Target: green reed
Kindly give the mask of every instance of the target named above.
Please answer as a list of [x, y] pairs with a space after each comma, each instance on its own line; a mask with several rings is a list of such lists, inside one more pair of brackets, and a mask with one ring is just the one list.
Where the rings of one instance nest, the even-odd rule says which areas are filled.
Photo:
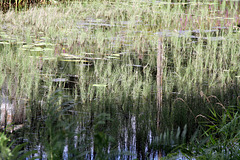
[[[218, 11], [218, 6], [223, 12], [225, 9], [225, 3], [219, 4], [215, 3], [211, 4], [211, 11], [209, 5], [194, 3], [188, 6], [183, 4], [163, 3], [148, 3], [135, 1], [123, 2], [93, 1], [95, 2], [78, 2], [55, 6], [39, 7], [30, 8], [29, 10], [16, 13], [12, 11], [7, 12], [4, 16], [2, 24], [9, 27], [4, 31], [10, 35], [17, 35], [21, 37], [31, 44], [36, 39], [42, 37], [41, 34], [49, 38], [51, 42], [66, 44], [68, 51], [77, 55], [84, 55], [84, 53], [93, 53], [95, 57], [103, 58], [108, 54], [126, 52], [120, 59], [127, 63], [141, 65], [145, 68], [146, 72], [140, 73], [140, 71], [134, 73], [132, 67], [123, 67], [117, 65], [118, 61], [113, 61], [110, 63], [94, 64], [95, 71], [98, 75], [93, 83], [98, 83], [103, 84], [110, 83], [110, 89], [107, 89], [108, 92], [114, 92], [120, 88], [126, 91], [125, 95], [132, 95], [136, 98], [144, 91], [144, 95], [149, 95], [156, 90], [152, 87], [155, 77], [156, 67], [156, 58], [158, 35], [156, 32], [162, 32], [165, 36], [164, 46], [165, 46], [164, 91], [166, 97], [168, 97], [175, 87], [179, 93], [187, 95], [192, 90], [200, 91], [207, 88], [216, 88], [234, 80], [239, 73], [239, 66], [237, 65], [238, 49], [238, 33], [232, 33], [232, 25], [236, 24], [235, 19], [231, 20], [231, 24], [228, 30], [220, 30], [213, 33], [204, 31], [210, 29], [219, 23], [224, 25], [225, 19], [217, 19]], [[101, 89], [96, 89], [89, 84], [86, 88], [87, 82], [81, 82], [82, 98], [86, 100], [91, 96], [93, 100], [93, 93], [97, 90], [98, 94], [107, 94]], [[228, 16], [231, 18], [236, 14], [236, 10], [229, 10]], [[222, 40], [211, 40], [214, 34], [224, 38]], [[123, 79], [119, 87], [116, 82], [111, 82], [112, 78], [114, 80]], [[181, 38], [179, 31], [190, 31]], [[197, 36], [197, 42], [193, 43], [192, 35]], [[55, 67], [54, 67], [45, 73], [54, 73]], [[133, 89], [127, 89], [129, 84], [134, 84]], [[199, 33], [190, 32], [195, 29], [200, 29]], [[107, 71], [99, 69], [107, 65]], [[112, 70], [110, 66], [117, 66], [117, 70]], [[147, 78], [142, 77], [152, 77], [150, 83]], [[83, 23], [90, 23], [85, 28]], [[149, 89], [142, 91], [142, 87]], [[96, 25], [91, 20], [97, 21]], [[229, 8], [233, 8], [232, 2]], [[23, 65], [30, 65], [28, 62]], [[123, 73], [121, 78], [119, 73]], [[167, 37], [168, 33], [172, 36]], [[11, 63], [17, 63], [12, 60]], [[78, 73], [82, 77], [82, 73]], [[48, 62], [45, 68], [47, 69]], [[124, 79], [126, 76], [128, 80]]]
[[30, 155], [36, 153], [36, 151], [29, 151], [23, 152], [22, 150], [27, 143], [19, 144], [15, 146], [14, 142], [11, 142], [10, 136], [2, 132], [0, 134], [0, 141], [1, 139], [0, 148], [0, 158], [3, 159], [9, 160], [20, 159], [25, 159]]
[[[133, 64], [140, 64], [146, 67], [153, 79], [155, 78], [156, 54], [157, 48], [158, 34], [153, 34], [160, 31], [164, 34], [168, 34], [166, 30], [170, 30], [172, 36], [165, 38], [165, 46], [166, 52], [165, 57], [164, 82], [165, 94], [171, 93], [175, 85], [180, 93], [186, 94], [191, 90], [202, 91], [202, 84], [206, 84], [210, 89], [228, 83], [234, 79], [233, 73], [238, 75], [239, 70], [236, 62], [238, 55], [237, 39], [232, 37], [237, 37], [239, 33], [233, 34], [231, 29], [224, 31], [216, 31], [216, 33], [204, 33], [208, 30], [215, 26], [217, 22], [214, 18], [218, 15], [217, 10], [219, 5], [223, 11], [225, 4], [211, 4], [212, 10], [210, 11], [208, 5], [194, 3], [186, 7], [180, 4], [162, 3], [146, 3], [134, 1], [132, 2], [114, 2], [113, 5], [109, 2], [96, 1], [94, 2], [72, 3], [60, 6], [34, 7], [27, 11], [16, 13], [10, 11], [4, 19], [5, 26], [13, 22], [14, 26], [10, 25], [9, 31], [13, 34], [22, 33], [31, 30], [36, 37], [41, 32], [57, 43], [65, 43], [75, 55], [80, 55], [85, 52], [92, 53], [99, 57], [103, 57], [107, 54], [111, 53], [128, 52], [121, 58], [124, 59], [133, 56], [132, 62], [126, 62]], [[192, 43], [191, 34], [193, 29], [200, 29], [200, 32], [196, 34], [199, 38], [197, 43]], [[81, 23], [91, 23], [91, 19], [99, 21], [99, 25], [91, 25], [81, 29]], [[216, 34], [225, 38], [224, 40], [215, 41], [211, 40], [212, 34]], [[179, 37], [179, 30], [190, 30], [186, 37]], [[134, 76], [130, 69], [124, 73], [129, 76], [130, 81]], [[139, 78], [139, 83], [136, 83], [135, 90], [139, 90], [141, 83], [146, 83]], [[19, 30], [16, 25], [26, 26], [23, 30]], [[137, 55], [145, 57], [140, 62]], [[90, 86], [89, 90], [90, 94], [94, 88]], [[234, 10], [229, 15], [237, 14]], [[47, 16], [53, 14], [57, 15], [53, 17]], [[102, 77], [106, 78], [106, 75], [101, 74]], [[99, 70], [95, 72], [103, 72], [103, 70]], [[146, 95], [150, 93], [150, 89], [148, 93], [144, 91]], [[233, 19], [232, 25], [236, 24]], [[101, 68], [105, 65], [100, 66], [95, 68]], [[118, 61], [114, 61], [111, 63], [118, 63]], [[154, 90], [154, 87], [145, 86], [151, 88]], [[100, 24], [110, 24], [106, 26]], [[95, 82], [98, 83], [107, 83], [105, 82]], [[125, 23], [126, 21], [126, 25], [120, 25]]]
[[[183, 143], [174, 148], [175, 151], [168, 155], [165, 159], [170, 159], [177, 158], [175, 150], [180, 150], [187, 159], [190, 159], [194, 158], [199, 159], [239, 159], [239, 137], [240, 139], [239, 132], [239, 106], [229, 106], [225, 107], [220, 103], [215, 104], [218, 106], [215, 110], [212, 106], [212, 102], [209, 101], [211, 107], [208, 108], [211, 113], [207, 116], [201, 115], [196, 116], [196, 119], [199, 119], [199, 123], [200, 129], [197, 130], [190, 139], [189, 143]], [[217, 109], [221, 109], [224, 113], [220, 115]]]
[[[130, 1], [93, 1], [71, 2], [65, 4], [33, 7], [25, 11], [17, 12], [9, 10], [6, 14], [0, 13], [2, 30], [5, 34], [0, 36], [3, 40], [12, 39], [16, 36], [28, 45], [34, 45], [28, 50], [21, 50], [24, 45], [7, 44], [1, 45], [1, 71], [0, 82], [3, 83], [4, 77], [9, 76], [9, 88], [13, 85], [15, 79], [21, 81], [16, 84], [18, 96], [38, 101], [38, 91], [42, 93], [44, 102], [46, 97], [50, 98], [52, 93], [64, 86], [67, 82], [54, 83], [52, 79], [65, 78], [67, 74], [75, 75], [77, 79], [73, 90], [67, 93], [83, 106], [75, 106], [76, 110], [84, 110], [90, 112], [89, 106], [95, 106], [96, 111], [109, 112], [115, 109], [113, 104], [121, 106], [124, 112], [132, 109], [137, 111], [139, 106], [149, 105], [153, 111], [156, 99], [156, 60], [159, 31], [163, 34], [165, 55], [164, 64], [163, 91], [165, 104], [171, 98], [178, 99], [170, 106], [165, 108], [165, 119], [172, 117], [166, 124], [173, 122], [177, 125], [182, 126], [191, 121], [186, 116], [191, 108], [196, 116], [204, 107], [187, 106], [184, 101], [176, 98], [182, 97], [185, 101], [191, 95], [198, 97], [201, 92], [210, 95], [223, 90], [227, 90], [230, 83], [237, 81], [239, 74], [239, 37], [239, 32], [233, 33], [236, 22], [234, 16], [238, 13], [231, 2], [229, 7], [233, 10], [228, 10], [228, 17], [233, 19], [218, 18], [219, 14], [224, 17], [226, 2], [220, 4], [216, 2], [211, 5], [211, 11], [208, 4], [194, 2], [190, 5], [166, 3]], [[81, 63], [61, 62], [64, 48], [70, 54], [91, 58], [99, 58], [88, 60], [93, 66], [85, 66]], [[49, 52], [37, 51], [33, 54], [30, 50], [44, 37], [44, 43], [52, 44], [41, 48], [53, 49]], [[219, 24], [229, 29], [206, 32]], [[116, 59], [109, 59], [113, 54], [120, 54]], [[36, 114], [38, 110], [32, 108], [31, 113]], [[213, 40], [214, 37], [223, 39]], [[198, 28], [199, 32], [192, 32]], [[221, 14], [217, 11], [221, 8]], [[178, 122], [180, 116], [182, 121]], [[63, 67], [69, 64], [70, 67]], [[182, 35], [181, 31], [186, 31]], [[59, 71], [61, 65], [63, 69]]]

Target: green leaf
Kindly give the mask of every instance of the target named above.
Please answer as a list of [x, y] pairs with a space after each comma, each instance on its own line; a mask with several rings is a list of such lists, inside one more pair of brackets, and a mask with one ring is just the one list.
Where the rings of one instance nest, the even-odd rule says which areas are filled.
[[[29, 151], [25, 153], [19, 157], [18, 156], [18, 160], [23, 160], [27, 158], [30, 159], [28, 157], [33, 154], [38, 153], [36, 150], [32, 150], [34, 151]], [[41, 157], [32, 157], [34, 158], [30, 158], [33, 159], [38, 159]]]

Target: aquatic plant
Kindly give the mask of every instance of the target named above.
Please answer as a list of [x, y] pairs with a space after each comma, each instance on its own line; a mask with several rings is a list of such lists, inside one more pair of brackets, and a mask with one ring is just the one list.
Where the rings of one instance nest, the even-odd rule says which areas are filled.
[[[45, 141], [49, 157], [62, 158], [60, 154], [64, 149], [62, 144], [68, 144], [75, 156], [79, 150], [85, 155], [89, 155], [90, 145], [85, 145], [80, 149], [75, 147], [70, 135], [74, 133], [74, 127], [64, 121], [70, 120], [63, 116], [69, 111], [59, 112], [64, 108], [61, 103], [66, 95], [74, 100], [78, 105], [74, 106], [72, 112], [78, 111], [79, 119], [75, 119], [77, 124], [82, 124], [75, 128], [82, 128], [92, 133], [94, 131], [85, 126], [95, 114], [108, 113], [115, 116], [121, 114], [126, 122], [129, 117], [138, 119], [138, 134], [143, 128], [155, 132], [157, 112], [156, 107], [156, 96], [157, 50], [159, 35], [163, 36], [164, 54], [162, 88], [163, 95], [162, 128], [183, 128], [185, 124], [195, 127], [194, 115], [208, 113], [206, 102], [198, 102], [199, 93], [203, 92], [209, 94], [221, 93], [220, 100], [229, 95], [229, 100], [238, 94], [226, 94], [233, 85], [237, 86], [240, 72], [239, 63], [239, 33], [235, 26], [238, 20], [238, 9], [234, 2], [224, 1], [220, 3], [209, 3], [197, 1], [189, 3], [174, 3], [170, 1], [162, 2], [154, 1], [150, 3], [143, 1], [100, 1], [78, 1], [55, 5], [45, 6], [36, 6], [24, 11], [18, 12], [11, 10], [4, 14], [0, 12], [0, 39], [1, 60], [0, 69], [0, 79], [1, 89], [3, 88], [2, 84], [8, 84], [7, 88], [11, 91], [10, 97], [17, 99], [25, 99], [28, 106], [26, 119], [30, 122], [38, 121], [40, 112], [43, 117], [47, 115], [56, 121], [52, 123], [51, 119], [44, 119], [49, 129], [44, 132], [48, 137]], [[142, 151], [148, 145], [144, 142], [147, 132], [147, 131], [137, 135], [140, 140], [138, 151]], [[63, 91], [56, 104], [48, 102], [54, 92], [59, 89]], [[81, 142], [91, 144], [94, 133], [87, 136], [82, 132], [78, 132], [82, 137]], [[100, 138], [103, 144], [110, 142], [109, 135], [96, 133], [95, 139]], [[56, 129], [60, 137], [69, 136], [69, 142], [58, 141], [52, 131]], [[64, 127], [72, 127], [71, 133], [65, 134]], [[105, 154], [107, 144], [98, 150]], [[188, 105], [179, 99], [189, 101], [194, 105]], [[148, 117], [152, 122], [144, 122]], [[63, 126], [54, 124], [64, 122]], [[52, 143], [48, 144], [49, 136]], [[230, 102], [226, 100], [224, 105]], [[58, 143], [62, 145], [58, 148]]]
[[187, 143], [183, 143], [179, 145], [172, 150], [172, 153], [167, 156], [166, 159], [170, 159], [175, 158], [179, 156], [178, 151], [181, 151], [184, 157], [190, 159], [194, 158], [199, 159], [239, 159], [240, 157], [239, 143], [240, 137], [239, 125], [240, 120], [239, 111], [239, 106], [231, 106], [225, 107], [220, 103], [217, 104], [223, 109], [224, 113], [218, 113], [214, 108], [209, 108], [211, 115], [206, 116], [202, 115], [195, 116], [197, 119], [202, 118], [204, 119], [200, 122], [199, 128], [191, 137], [190, 141]]
[[[212, 115], [211, 116], [207, 116], [211, 124], [207, 124], [204, 130], [204, 136], [209, 140], [204, 143], [203, 149], [197, 151], [195, 155], [198, 157], [203, 157], [206, 159], [239, 159], [240, 157], [239, 143], [240, 139], [240, 133], [239, 128], [240, 130], [240, 125], [239, 106], [229, 106], [225, 108], [222, 104], [218, 104], [223, 109], [224, 113], [220, 114], [218, 114], [213, 108], [211, 111]], [[200, 118], [203, 115], [199, 115]]]
[[24, 143], [15, 145], [13, 140], [11, 143], [11, 139], [3, 132], [1, 132], [0, 135], [0, 159], [12, 160], [16, 159], [20, 159], [22, 160], [27, 158], [31, 155], [35, 153], [37, 152], [35, 151], [25, 151], [24, 148], [27, 144], [28, 143]]

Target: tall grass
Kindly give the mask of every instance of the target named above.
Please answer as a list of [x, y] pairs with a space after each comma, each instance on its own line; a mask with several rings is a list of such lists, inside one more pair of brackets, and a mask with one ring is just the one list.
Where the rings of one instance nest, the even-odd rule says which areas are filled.
[[[211, 112], [210, 116], [199, 115], [195, 118], [202, 118], [200, 126], [201, 130], [196, 131], [194, 135], [191, 138], [189, 144], [183, 143], [174, 149], [179, 150], [183, 153], [183, 155], [189, 159], [195, 158], [198, 159], [239, 159], [240, 155], [239, 146], [240, 131], [239, 133], [239, 106], [229, 106], [225, 108], [222, 104], [219, 103], [217, 104], [224, 108], [221, 109], [225, 112], [222, 114], [218, 114], [216, 110], [212, 108], [209, 108]], [[176, 153], [168, 154], [168, 158], [173, 158]]]
[[[9, 88], [14, 86], [17, 94], [16, 98], [30, 99], [37, 103], [46, 101], [46, 97], [50, 98], [53, 92], [68, 85], [69, 81], [54, 82], [54, 79], [75, 77], [72, 88], [65, 87], [64, 92], [81, 105], [73, 106], [74, 110], [85, 111], [90, 114], [95, 111], [115, 114], [117, 109], [127, 116], [128, 112], [146, 113], [145, 117], [155, 118], [156, 93], [156, 59], [159, 34], [163, 35], [164, 50], [165, 52], [163, 74], [163, 103], [170, 105], [165, 108], [163, 116], [166, 128], [179, 126], [183, 127], [187, 123], [194, 124], [193, 117], [208, 108], [195, 106], [187, 106], [182, 99], [198, 99], [199, 93], [212, 94], [222, 91], [227, 91], [232, 84], [237, 84], [239, 76], [239, 34], [234, 27], [237, 23], [237, 6], [233, 2], [213, 3], [199, 2], [195, 1], [189, 4], [173, 3], [171, 1], [161, 2], [154, 1], [150, 3], [142, 1], [85, 1], [83, 2], [71, 2], [63, 4], [33, 7], [28, 10], [17, 12], [10, 10], [6, 14], [0, 13], [1, 38], [3, 43], [0, 44], [1, 54], [0, 75], [0, 83], [3, 84], [4, 80], [8, 79]], [[28, 113], [34, 118], [38, 117], [38, 109], [32, 106]], [[73, 58], [67, 61], [72, 55], [88, 62], [73, 62]], [[189, 114], [191, 109], [194, 113], [191, 118], [184, 116]], [[50, 150], [49, 154], [54, 158], [54, 150]], [[151, 122], [150, 127], [154, 128], [155, 122]], [[15, 78], [17, 84], [13, 85]], [[39, 97], [39, 92], [44, 98]], [[179, 98], [175, 101], [170, 99]], [[140, 114], [137, 119], [141, 120]], [[216, 29], [213, 27], [221, 27]]]

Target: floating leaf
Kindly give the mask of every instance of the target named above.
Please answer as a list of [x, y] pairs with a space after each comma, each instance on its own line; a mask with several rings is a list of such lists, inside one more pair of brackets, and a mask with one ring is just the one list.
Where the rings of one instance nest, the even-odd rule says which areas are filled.
[[119, 59], [119, 57], [108, 56], [105, 58], [114, 59]]
[[88, 63], [83, 63], [78, 65], [76, 65], [81, 67], [84, 66], [92, 66], [94, 64]]
[[11, 44], [8, 42], [0, 42], [0, 44], [7, 45]]
[[90, 61], [82, 60], [72, 60], [68, 59], [66, 60], [62, 60], [60, 61], [73, 62], [83, 62], [88, 63]]
[[21, 47], [25, 48], [29, 48], [29, 49], [33, 47], [33, 45], [24, 45]]
[[70, 54], [64, 53], [62, 53], [60, 54], [66, 58], [71, 58], [78, 59], [83, 58], [83, 57]]
[[18, 41], [17, 44], [22, 44], [22, 45], [27, 43], [23, 41]]
[[52, 79], [52, 82], [65, 82], [69, 80], [65, 78], [55, 78], [57, 79]]
[[54, 0], [49, 0], [51, 4], [58, 4], [58, 2]]
[[50, 40], [50, 38], [48, 37], [40, 37], [41, 40]]
[[119, 56], [121, 55], [119, 54], [112, 54], [112, 56], [120, 57]]
[[44, 50], [40, 47], [36, 47], [32, 49], [29, 51], [38, 52], [42, 51]]
[[7, 39], [11, 37], [7, 35], [1, 35], [2, 38]]
[[141, 65], [129, 64], [125, 65], [127, 66], [140, 67], [144, 67]]
[[34, 44], [34, 46], [39, 47], [45, 47], [46, 45], [46, 43], [42, 42], [40, 43]]
[[66, 53], [61, 53], [62, 56], [67, 57], [72, 57], [73, 55]]
[[43, 60], [57, 60], [57, 57], [42, 57]]
[[83, 54], [90, 55], [94, 55], [94, 53], [85, 53]]
[[51, 48], [45, 48], [42, 50], [47, 51], [53, 51], [55, 49]]
[[19, 48], [19, 50], [26, 51], [28, 49], [24, 48]]
[[107, 85], [103, 84], [93, 84], [93, 86], [98, 87], [107, 87]]
[[8, 41], [11, 43], [15, 43], [16, 41], [16, 39], [12, 39]]
[[98, 57], [94, 58], [87, 57], [87, 59], [92, 60], [104, 60], [104, 58], [96, 58]]

